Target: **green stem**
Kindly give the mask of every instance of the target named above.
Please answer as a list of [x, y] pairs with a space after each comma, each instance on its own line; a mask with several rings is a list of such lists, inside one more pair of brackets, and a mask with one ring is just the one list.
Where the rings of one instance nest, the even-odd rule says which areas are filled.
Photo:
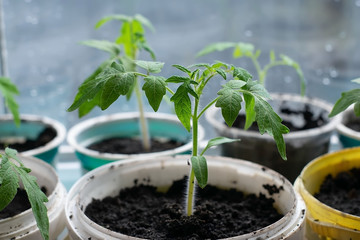
[[[195, 191], [195, 174], [193, 168], [191, 168], [191, 170], [188, 181], [187, 195], [186, 210], [187, 216], [191, 216], [193, 212], [193, 208]], [[198, 154], [198, 118], [197, 113], [198, 109], [199, 101], [198, 99], [195, 99], [194, 114], [193, 112], [192, 120], [193, 126], [192, 124], [193, 142], [193, 149], [192, 156], [197, 156]]]
[[142, 96], [140, 88], [138, 79], [136, 79], [135, 86], [135, 93], [137, 100], [138, 104], [139, 116], [140, 127], [142, 138], [142, 144], [145, 150], [145, 151], [149, 152], [151, 150], [151, 146], [149, 133], [147, 121], [145, 117], [143, 105]]
[[213, 100], [205, 107], [203, 109], [198, 115], [198, 119], [199, 118], [204, 114], [207, 109], [217, 102], [217, 100], [221, 97], [218, 97]]

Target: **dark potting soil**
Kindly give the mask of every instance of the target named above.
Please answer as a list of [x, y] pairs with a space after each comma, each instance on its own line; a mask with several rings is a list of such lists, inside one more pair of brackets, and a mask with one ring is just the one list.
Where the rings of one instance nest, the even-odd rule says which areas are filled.
[[[319, 127], [327, 123], [322, 114], [319, 114], [319, 116], [315, 117], [309, 105], [305, 105], [305, 108], [301, 110], [293, 110], [289, 108], [285, 107], [281, 107], [280, 112], [280, 117], [283, 115], [291, 115], [296, 116], [295, 121], [302, 122], [304, 122], [304, 124], [300, 126], [295, 122], [287, 121], [283, 119], [282, 123], [290, 129], [290, 132], [294, 131], [298, 131], [310, 129], [314, 128]], [[241, 114], [239, 114], [233, 125], [233, 127], [237, 127], [238, 128], [243, 129], [245, 125], [245, 115]], [[258, 131], [258, 126], [256, 122], [255, 121], [249, 129], [250, 130], [254, 131]]]
[[184, 214], [184, 197], [185, 181], [183, 180], [174, 183], [166, 193], [157, 192], [155, 187], [140, 185], [122, 190], [118, 196], [114, 197], [107, 197], [102, 200], [93, 200], [86, 208], [85, 213], [88, 217], [97, 223], [109, 229], [123, 234], [142, 238], [153, 239], [216, 239], [230, 237], [247, 233], [258, 230], [275, 222], [282, 217], [273, 207], [274, 200], [267, 198], [262, 193], [258, 198], [253, 194], [245, 195], [241, 192], [234, 190], [222, 190], [209, 185], [204, 188], [197, 191], [196, 208], [193, 215], [189, 217]]
[[355, 131], [360, 132], [360, 121], [357, 121], [353, 120], [355, 121], [351, 121], [347, 123], [346, 122], [346, 126]]
[[[0, 219], [3, 219], [14, 216], [26, 210], [31, 208], [30, 202], [29, 202], [26, 191], [23, 189], [18, 189], [17, 193], [11, 203], [1, 211], [0, 212]], [[40, 189], [46, 194], [47, 191], [44, 187]]]
[[22, 152], [34, 149], [45, 145], [56, 137], [57, 134], [55, 130], [51, 127], [46, 127], [38, 136], [35, 140], [27, 139], [26, 138], [25, 142], [9, 144], [5, 142], [0, 142], [0, 149], [4, 149], [8, 147], [15, 149], [19, 152]]
[[[142, 143], [140, 139], [132, 138], [117, 138], [115, 137], [113, 138], [106, 139], [99, 142], [94, 143], [88, 146], [88, 148], [94, 150], [105, 153], [122, 154], [129, 154], [146, 153], [147, 151], [143, 148]], [[150, 152], [156, 152], [168, 150], [173, 149], [185, 144], [174, 140], [166, 140], [162, 141], [157, 139], [151, 139], [151, 148]]]
[[332, 175], [328, 175], [325, 179], [320, 188], [320, 192], [314, 195], [318, 200], [325, 204], [341, 211], [358, 216], [360, 216], [360, 168], [354, 168], [349, 171], [340, 173], [334, 177]]

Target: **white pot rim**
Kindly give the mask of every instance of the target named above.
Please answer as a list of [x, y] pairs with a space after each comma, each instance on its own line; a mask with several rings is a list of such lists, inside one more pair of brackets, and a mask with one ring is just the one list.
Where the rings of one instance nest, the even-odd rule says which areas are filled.
[[[43, 153], [60, 145], [64, 140], [66, 136], [66, 129], [64, 125], [58, 121], [48, 117], [44, 116], [35, 115], [29, 114], [21, 114], [20, 117], [21, 121], [38, 122], [51, 127], [57, 132], [56, 137], [46, 144], [46, 145], [26, 151], [22, 152], [21, 155], [26, 156], [34, 156]], [[4, 115], [0, 116], [0, 122], [3, 121], [13, 121], [13, 116], [9, 114]]]
[[339, 133], [343, 135], [360, 141], [360, 132], [358, 132], [346, 126], [346, 121], [351, 114], [353, 114], [353, 105], [352, 105], [340, 114], [341, 120], [341, 121], [337, 126], [336, 128]]
[[[123, 154], [101, 153], [101, 152], [89, 149], [79, 144], [76, 140], [76, 136], [85, 130], [90, 128], [96, 125], [100, 125], [107, 122], [114, 122], [123, 119], [134, 119], [139, 118], [139, 113], [135, 112], [127, 112], [125, 113], [120, 113], [100, 116], [88, 119], [77, 124], [70, 128], [68, 132], [67, 138], [67, 142], [77, 151], [85, 155], [90, 156], [96, 158], [100, 158], [108, 160], [115, 160], [137, 158], [152, 158], [157, 156], [161, 156], [172, 155], [188, 151], [192, 148], [192, 144], [193, 143], [189, 142], [177, 148], [159, 152], [148, 153], [132, 154]], [[176, 115], [172, 114], [160, 113], [145, 113], [145, 117], [149, 119], [163, 119], [169, 121], [175, 122], [182, 126]], [[204, 136], [204, 132], [203, 128], [199, 124], [199, 135], [198, 133], [199, 142]]]
[[[185, 166], [186, 160], [191, 155], [178, 155], [176, 156], [170, 156], [154, 159], [147, 159], [145, 162], [143, 158], [126, 160], [119, 162], [110, 163], [97, 168], [89, 172], [76, 182], [70, 190], [66, 200], [65, 211], [68, 227], [74, 234], [78, 229], [75, 225], [81, 222], [89, 224], [90, 228], [95, 228], [89, 231], [96, 231], [97, 228], [115, 238], [110, 239], [139, 239], [141, 238], [130, 237], [107, 229], [90, 220], [80, 209], [86, 206], [81, 206], [78, 197], [81, 193], [83, 188], [93, 181], [98, 179], [102, 174], [109, 174], [109, 169], [116, 169], [120, 167], [129, 166], [130, 168], [143, 163], [150, 164], [157, 161], [162, 166], [167, 164], [163, 162], [165, 158], [172, 162], [182, 161]], [[283, 186], [292, 190], [290, 194], [293, 196], [292, 208], [280, 219], [274, 223], [266, 227], [247, 234], [241, 235], [241, 239], [256, 239], [263, 236], [264, 228], [275, 228], [283, 231], [281, 235], [282, 237], [290, 235], [301, 227], [298, 221], [304, 222], [306, 211], [305, 204], [300, 196], [292, 187], [291, 183], [285, 178], [278, 173], [264, 166], [247, 161], [218, 156], [207, 156], [207, 160], [212, 164], [224, 164], [228, 166], [240, 164], [248, 168], [256, 168], [261, 172], [266, 172], [266, 175], [270, 178], [275, 178], [284, 184]], [[288, 224], [296, 226], [295, 229], [289, 230], [283, 230], [288, 227]], [[74, 219], [76, 214], [80, 218], [79, 222]], [[296, 220], [290, 216], [297, 215]], [[237, 237], [227, 238], [230, 239], [237, 239]]]
[[[256, 138], [272, 140], [272, 138], [270, 135], [266, 134], [261, 135], [258, 131], [245, 130], [237, 128], [229, 127], [220, 120], [215, 117], [221, 111], [220, 108], [215, 108], [217, 107], [213, 106], [206, 113], [206, 118], [209, 123], [216, 129], [220, 132], [232, 132], [236, 135]], [[301, 138], [318, 135], [322, 133], [330, 132], [334, 130], [340, 121], [340, 116], [335, 116], [326, 124], [320, 127], [305, 130], [295, 131], [291, 131], [288, 133], [283, 135], [285, 141], [295, 139]], [[311, 104], [321, 108], [325, 110], [329, 113], [331, 112], [332, 106], [331, 104], [321, 99], [315, 98], [309, 98], [305, 96], [296, 95], [288, 94], [272, 93], [271, 95], [274, 100], [280, 98], [284, 100], [288, 100], [301, 102]]]

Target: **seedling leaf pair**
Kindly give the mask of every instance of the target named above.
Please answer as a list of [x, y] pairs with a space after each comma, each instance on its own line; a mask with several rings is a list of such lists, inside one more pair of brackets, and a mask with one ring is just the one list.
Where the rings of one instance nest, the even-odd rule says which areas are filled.
[[3, 97], [4, 97], [5, 103], [8, 108], [12, 114], [13, 115], [15, 124], [18, 126], [20, 125], [20, 120], [19, 107], [15, 100], [14, 96], [19, 94], [19, 92], [16, 86], [12, 83], [10, 79], [6, 77], [0, 77], [0, 91]]

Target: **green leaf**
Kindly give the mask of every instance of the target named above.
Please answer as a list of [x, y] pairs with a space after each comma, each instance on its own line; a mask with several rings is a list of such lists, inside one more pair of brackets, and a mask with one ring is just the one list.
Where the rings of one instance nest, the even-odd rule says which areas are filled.
[[49, 239], [49, 220], [47, 214], [47, 209], [45, 204], [48, 200], [46, 196], [40, 189], [36, 181], [36, 177], [29, 175], [26, 169], [19, 167], [17, 170], [28, 196], [33, 213], [39, 229], [41, 234], [44, 239]]
[[0, 187], [0, 211], [4, 209], [13, 199], [15, 196], [17, 192], [17, 188], [19, 187], [19, 182], [17, 174], [14, 171], [10, 162], [7, 157], [8, 156], [2, 155], [2, 158], [0, 172], [0, 177], [2, 180]]
[[166, 81], [166, 82], [171, 83], [180, 83], [193, 81], [188, 77], [176, 76], [173, 76], [169, 77]]
[[229, 42], [221, 42], [217, 43], [211, 44], [207, 46], [195, 55], [197, 56], [195, 57], [199, 57], [216, 51], [222, 51], [235, 46], [235, 43]]
[[247, 82], [252, 79], [252, 76], [248, 71], [244, 69], [239, 67], [234, 67], [233, 65], [233, 77], [243, 81]]
[[242, 81], [236, 80], [232, 80], [222, 86], [223, 88], [216, 94], [220, 95], [220, 96], [215, 105], [216, 107], [220, 107], [222, 112], [222, 115], [224, 119], [228, 126], [232, 126], [233, 123], [237, 117], [240, 110], [241, 110], [241, 106], [242, 98], [238, 90], [247, 83]]
[[172, 66], [178, 69], [183, 72], [190, 74], [192, 72], [190, 70], [185, 67], [180, 65], [175, 64], [173, 65]]
[[214, 146], [220, 145], [221, 144], [233, 142], [238, 141], [240, 141], [240, 139], [232, 139], [224, 137], [216, 137], [208, 141], [207, 145], [206, 146], [203, 150], [200, 155], [202, 156], [208, 149]]
[[288, 133], [289, 129], [281, 123], [282, 119], [275, 113], [270, 105], [263, 97], [254, 92], [250, 94], [252, 94], [255, 100], [255, 105], [254, 109], [256, 113], [256, 122], [258, 123], [259, 131], [262, 135], [266, 132], [273, 137], [276, 143], [279, 152], [282, 158], [286, 161], [286, 148], [284, 140], [282, 135]]
[[180, 86], [179, 86], [177, 90], [170, 100], [174, 102], [175, 112], [183, 126], [190, 132], [191, 127], [190, 123], [191, 117], [191, 101], [188, 95], [188, 90], [186, 86], [182, 85]]
[[216, 69], [216, 72], [220, 75], [221, 75], [224, 80], [226, 80], [227, 76], [226, 77], [226, 72], [222, 69]]
[[270, 52], [270, 62], [275, 62], [276, 60], [275, 52], [272, 50]]
[[254, 49], [255, 49], [254, 45], [247, 43], [240, 42], [236, 44], [235, 47], [233, 54], [234, 59], [235, 58], [239, 58], [244, 56], [249, 57], [253, 56]]
[[112, 20], [117, 20], [125, 22], [131, 21], [131, 17], [124, 15], [109, 15], [111, 16], [106, 16], [98, 21], [95, 26], [96, 29], [100, 27], [106, 23]]
[[207, 185], [208, 177], [208, 171], [206, 158], [203, 156], [193, 156], [191, 157], [192, 169], [194, 170], [195, 176], [197, 180], [198, 184], [201, 188], [203, 188]]
[[246, 118], [245, 123], [244, 129], [246, 130], [250, 128], [250, 127], [256, 119], [256, 116], [254, 108], [255, 106], [255, 99], [252, 95], [248, 94], [244, 94], [243, 97], [244, 97], [245, 105]]
[[164, 63], [160, 62], [146, 61], [135, 60], [137, 61], [134, 61], [136, 65], [146, 70], [147, 72], [152, 73], [157, 73], [161, 72], [162, 67], [163, 69]]
[[[360, 102], [360, 89], [355, 89], [345, 92], [342, 93], [341, 96], [336, 102], [332, 110], [329, 115], [329, 117], [332, 117], [347, 109], [349, 106], [353, 104], [358, 105]], [[357, 116], [360, 116], [360, 111], [359, 111], [356, 109], [358, 108], [354, 109]]]
[[20, 125], [20, 118], [19, 107], [16, 101], [14, 96], [19, 94], [19, 92], [15, 84], [13, 84], [9, 78], [4, 77], [0, 77], [0, 91], [4, 97], [5, 103], [8, 109], [9, 109], [13, 116], [15, 124], [18, 126]]
[[109, 41], [103, 40], [86, 40], [88, 41], [84, 41], [80, 42], [80, 44], [98, 49], [109, 53], [116, 56], [120, 54], [120, 46], [115, 43]]
[[139, 49], [142, 49], [149, 53], [152, 59], [153, 60], [157, 59], [156, 58], [155, 54], [151, 47], [147, 44], [148, 43], [143, 41], [138, 44]]
[[102, 110], [106, 109], [121, 95], [126, 95], [136, 80], [136, 76], [134, 73], [124, 72], [123, 66], [113, 62], [110, 67], [107, 68], [96, 77], [97, 82], [103, 82], [103, 86], [102, 84], [101, 88], [100, 106]]
[[147, 98], [150, 104], [154, 111], [157, 111], [159, 107], [163, 97], [166, 93], [166, 85], [165, 78], [158, 76], [150, 76], [145, 78], [144, 79], [145, 83], [142, 88], [145, 92]]
[[139, 14], [136, 14], [134, 17], [134, 19], [138, 21], [143, 25], [150, 29], [150, 30], [154, 32], [155, 30], [155, 29], [149, 20], [143, 16]]

